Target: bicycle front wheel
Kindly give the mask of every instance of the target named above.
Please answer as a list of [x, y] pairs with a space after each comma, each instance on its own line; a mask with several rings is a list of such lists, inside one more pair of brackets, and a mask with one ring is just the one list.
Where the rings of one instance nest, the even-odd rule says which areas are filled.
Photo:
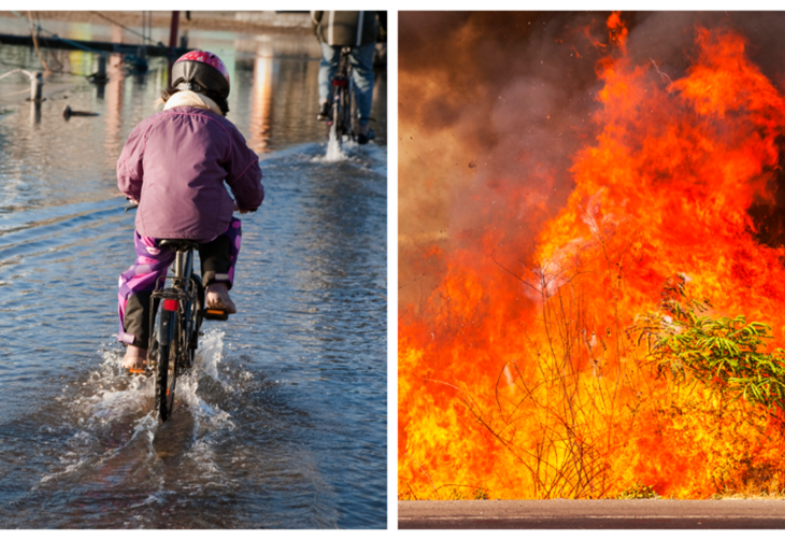
[[177, 367], [177, 316], [176, 312], [162, 309], [159, 315], [157, 372], [156, 385], [156, 408], [162, 422], [168, 420], [174, 408], [174, 399], [176, 383]]

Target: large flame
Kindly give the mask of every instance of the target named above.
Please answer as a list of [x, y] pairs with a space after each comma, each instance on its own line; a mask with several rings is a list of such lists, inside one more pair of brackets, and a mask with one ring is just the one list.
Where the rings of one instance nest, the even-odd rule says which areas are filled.
[[[660, 309], [664, 285], [675, 276], [682, 276], [692, 297], [710, 301], [714, 314], [745, 317], [772, 325], [775, 347], [785, 347], [785, 248], [763, 245], [761, 224], [751, 218], [751, 208], [773, 206], [785, 124], [785, 97], [749, 58], [744, 37], [730, 30], [695, 28], [695, 55], [682, 78], [664, 72], [657, 57], [637, 62], [627, 56], [627, 30], [617, 13], [606, 22], [608, 55], [595, 65], [601, 89], [595, 94], [601, 105], [593, 115], [597, 138], [575, 154], [570, 171], [575, 186], [565, 207], [533, 236], [534, 254], [510, 258], [509, 249], [524, 249], [512, 226], [541, 211], [527, 182], [498, 177], [508, 195], [500, 207], [475, 206], [477, 214], [495, 213], [493, 223], [508, 222], [511, 227], [486, 226], [479, 240], [447, 249], [435, 246], [421, 252], [423, 263], [436, 260], [444, 276], [422, 306], [403, 305], [399, 325], [399, 495], [403, 498], [501, 498], [612, 497], [634, 486], [648, 486], [661, 496], [700, 498], [755, 486], [782, 490], [783, 453], [782, 411], [768, 411], [741, 399], [733, 400], [699, 384], [678, 384], [652, 370], [646, 360], [650, 347], [633, 328], [641, 316]], [[401, 160], [401, 175], [420, 166]], [[540, 182], [543, 171], [531, 172]]]

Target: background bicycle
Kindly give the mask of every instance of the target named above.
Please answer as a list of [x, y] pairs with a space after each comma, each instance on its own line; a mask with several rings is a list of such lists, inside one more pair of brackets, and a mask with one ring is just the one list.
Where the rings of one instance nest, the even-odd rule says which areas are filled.
[[338, 71], [332, 82], [332, 91], [331, 108], [328, 123], [331, 140], [336, 140], [339, 145], [346, 140], [356, 141], [355, 126], [357, 118], [357, 108], [354, 96], [355, 88], [352, 78], [352, 68], [350, 60], [351, 49], [345, 46], [341, 52], [341, 57]]
[[[374, 62], [377, 44], [386, 40], [386, 12], [362, 11], [311, 11], [313, 29], [319, 41], [322, 52], [319, 75], [320, 120], [330, 120], [342, 124], [346, 129], [338, 129], [332, 140], [340, 144], [350, 129], [349, 137], [361, 145], [367, 144], [376, 135], [370, 127], [373, 94], [375, 85]], [[346, 91], [356, 103], [355, 107], [336, 101], [336, 95]], [[351, 122], [336, 119], [336, 115], [350, 115]], [[336, 112], [336, 108], [346, 110]]]

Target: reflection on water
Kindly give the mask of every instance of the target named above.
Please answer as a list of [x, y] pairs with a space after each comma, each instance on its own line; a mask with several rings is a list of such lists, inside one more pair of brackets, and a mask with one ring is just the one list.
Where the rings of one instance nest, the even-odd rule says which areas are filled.
[[[133, 259], [133, 214], [124, 212], [125, 201], [116, 192], [114, 166], [129, 131], [153, 110], [152, 104], [166, 83], [166, 62], [153, 59], [147, 75], [126, 74], [120, 55], [112, 55], [108, 64], [109, 81], [101, 88], [67, 72], [48, 76], [39, 119], [29, 116], [34, 107], [9, 96], [29, 88], [27, 81], [7, 78], [0, 81], [0, 120], [0, 390], [4, 402], [0, 423], [0, 527], [201, 528], [386, 527], [386, 147], [345, 145], [346, 160], [325, 164], [326, 137], [324, 126], [315, 120], [317, 63], [308, 40], [298, 46], [294, 40], [237, 39], [235, 35], [203, 33], [204, 43], [232, 62], [231, 118], [261, 156], [268, 197], [259, 212], [242, 216], [244, 237], [233, 295], [240, 312], [227, 323], [207, 322], [195, 369], [179, 385], [174, 418], [163, 426], [154, 421], [152, 381], [124, 376], [118, 366], [121, 350], [116, 341], [116, 279]], [[37, 57], [24, 47], [0, 47], [0, 67], [39, 65]], [[79, 51], [56, 56], [69, 69], [94, 70], [95, 56]], [[63, 119], [61, 112], [66, 103], [74, 110], [97, 112], [100, 116]], [[382, 124], [386, 111], [382, 100], [374, 106]], [[201, 46], [192, 33], [191, 46]]]
[[121, 136], [122, 118], [123, 93], [125, 86], [125, 72], [120, 54], [111, 54], [107, 63], [107, 71], [108, 83], [96, 85], [96, 98], [106, 100], [106, 113], [104, 118], [105, 128], [104, 148], [106, 157], [105, 162], [107, 168], [117, 163], [113, 156], [119, 156], [125, 141]]
[[[326, 139], [327, 132], [324, 124], [316, 120], [318, 109], [318, 73], [319, 49], [315, 40], [299, 38], [295, 41], [290, 37], [278, 39], [260, 38], [255, 39], [195, 41], [192, 45], [208, 48], [217, 54], [227, 63], [233, 88], [228, 101], [230, 109], [229, 117], [248, 137], [249, 145], [259, 153], [270, 151], [300, 142]], [[35, 105], [21, 102], [29, 95], [29, 83], [26, 77], [19, 75], [0, 80], [0, 107], [30, 108], [33, 130], [42, 122], [58, 129], [57, 135], [61, 135], [62, 127], [51, 123], [67, 104], [74, 110], [96, 112], [105, 117], [107, 151], [122, 143], [124, 134], [138, 121], [154, 112], [154, 104], [160, 93], [168, 84], [168, 65], [164, 58], [150, 58], [148, 74], [127, 75], [124, 63], [125, 54], [111, 53], [107, 64], [108, 83], [91, 85], [83, 77], [97, 71], [98, 54], [82, 51], [50, 53], [50, 65], [59, 71], [45, 77], [44, 92], [48, 99], [36, 110]], [[379, 145], [386, 145], [386, 75], [378, 71], [371, 117]], [[0, 74], [17, 67], [40, 69], [39, 60], [27, 48], [4, 46], [0, 52]], [[80, 126], [92, 130], [96, 127], [84, 121]], [[71, 96], [75, 86], [84, 91]]]
[[251, 89], [251, 103], [250, 126], [251, 137], [248, 141], [249, 147], [259, 153], [264, 152], [271, 135], [271, 127], [273, 107], [272, 76], [273, 61], [271, 56], [263, 54], [264, 50], [260, 47], [257, 51], [258, 56], [254, 59], [253, 74], [253, 81]]

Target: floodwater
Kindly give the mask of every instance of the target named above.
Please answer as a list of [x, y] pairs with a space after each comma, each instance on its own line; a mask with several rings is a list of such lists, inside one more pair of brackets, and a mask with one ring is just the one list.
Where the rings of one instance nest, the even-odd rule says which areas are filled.
[[[167, 77], [164, 61], [152, 58], [148, 74], [126, 74], [113, 55], [107, 84], [101, 88], [84, 80], [97, 63], [91, 53], [67, 51], [46, 52], [50, 68], [57, 60], [65, 73], [50, 74], [43, 88], [46, 99], [39, 108], [23, 100], [30, 88], [25, 78], [16, 74], [0, 81], [0, 397], [0, 528], [386, 528], [387, 427], [386, 312], [386, 101], [384, 76], [378, 77], [374, 113], [378, 141], [363, 148], [349, 143], [335, 162], [326, 160], [327, 134], [316, 120], [318, 47], [307, 38], [248, 37], [206, 32], [190, 35], [190, 45], [216, 51], [230, 66], [232, 85], [229, 116], [260, 156], [267, 196], [259, 212], [243, 215], [243, 239], [232, 296], [240, 311], [227, 322], [206, 321], [194, 372], [179, 381], [173, 419], [161, 425], [154, 414], [152, 380], [124, 375], [118, 364], [123, 350], [116, 340], [116, 278], [133, 262], [133, 215], [116, 189], [114, 166], [129, 131], [148, 114]], [[41, 68], [37, 55], [26, 47], [0, 46], [0, 75], [16, 67]], [[74, 110], [99, 113], [65, 121], [60, 112], [67, 103]], [[94, 27], [92, 39], [111, 30]]]

